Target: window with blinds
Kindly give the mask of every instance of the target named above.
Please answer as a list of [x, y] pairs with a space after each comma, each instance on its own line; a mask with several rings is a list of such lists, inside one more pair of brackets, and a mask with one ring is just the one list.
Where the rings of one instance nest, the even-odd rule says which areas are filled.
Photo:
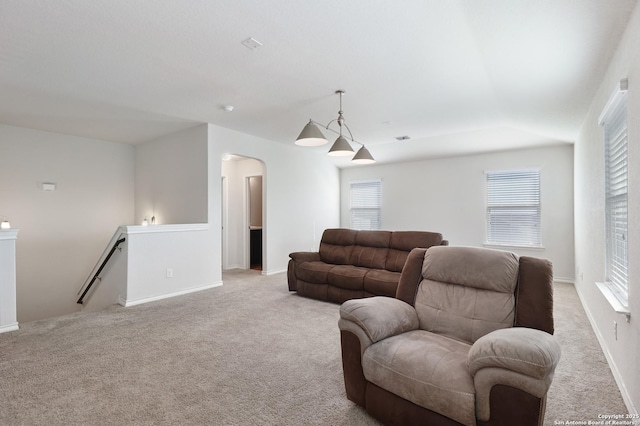
[[350, 225], [351, 229], [362, 230], [377, 230], [381, 229], [381, 180], [377, 180], [355, 181], [350, 183]]
[[540, 171], [536, 169], [529, 170], [486, 172], [487, 212], [487, 244], [498, 245], [537, 247], [541, 247], [541, 231], [540, 226], [541, 218]]
[[605, 195], [606, 281], [612, 284], [612, 289], [618, 298], [626, 305], [628, 297], [628, 253], [627, 249], [628, 219], [628, 188], [627, 183], [628, 167], [627, 144], [627, 117], [626, 90], [618, 95], [604, 112], [600, 122], [604, 129], [605, 165]]

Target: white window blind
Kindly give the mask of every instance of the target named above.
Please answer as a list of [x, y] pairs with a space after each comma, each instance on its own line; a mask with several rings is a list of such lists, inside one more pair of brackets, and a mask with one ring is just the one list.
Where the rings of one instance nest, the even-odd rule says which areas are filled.
[[628, 188], [627, 183], [628, 167], [627, 144], [627, 122], [626, 91], [620, 93], [606, 109], [600, 123], [604, 128], [605, 162], [605, 203], [606, 267], [607, 282], [611, 283], [616, 296], [626, 305], [628, 297], [628, 253], [627, 249], [628, 221]]
[[540, 223], [541, 219], [540, 186], [540, 170], [530, 170], [486, 172], [487, 203], [487, 244], [518, 246], [541, 247], [541, 234]]
[[350, 183], [350, 228], [360, 230], [377, 230], [381, 229], [381, 180], [377, 180], [355, 181]]

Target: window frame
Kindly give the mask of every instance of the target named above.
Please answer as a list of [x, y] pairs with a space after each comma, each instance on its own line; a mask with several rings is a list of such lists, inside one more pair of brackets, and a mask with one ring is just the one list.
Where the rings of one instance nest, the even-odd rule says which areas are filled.
[[[541, 168], [522, 168], [517, 169], [485, 171], [485, 213], [486, 235], [485, 246], [506, 247], [523, 248], [535, 250], [539, 250], [544, 249], [542, 238], [542, 175]], [[511, 239], [501, 239], [509, 234], [507, 230], [494, 229], [492, 226], [492, 221], [496, 216], [491, 214], [493, 210], [515, 211], [536, 210], [535, 214], [536, 220], [532, 222], [536, 229], [535, 234], [532, 234], [533, 238], [528, 241], [515, 237]], [[504, 205], [497, 205], [491, 198], [502, 198], [509, 195], [506, 189], [502, 194], [496, 193], [492, 193], [492, 189], [490, 185], [490, 179], [500, 174], [505, 175], [505, 182], [501, 182], [505, 186], [506, 179], [513, 178], [518, 175], [534, 174], [535, 178], [536, 186], [534, 191], [529, 194], [530, 199], [526, 202], [521, 198], [520, 202], [513, 198], [507, 199]], [[525, 214], [516, 215], [510, 219], [512, 219], [527, 218]], [[511, 220], [507, 226], [512, 228], [518, 225]], [[531, 197], [538, 199], [535, 204], [531, 204]]]
[[[599, 118], [598, 124], [603, 128], [604, 172], [604, 212], [605, 257], [604, 261], [605, 281], [600, 288], [617, 311], [625, 311], [628, 306], [629, 284], [628, 235], [629, 231], [628, 210], [628, 196], [629, 192], [628, 177], [629, 168], [628, 145], [628, 121], [627, 80], [624, 78], [605, 106]], [[610, 299], [611, 295], [623, 306], [620, 306]], [[624, 230], [617, 238], [615, 235], [617, 230]], [[620, 175], [624, 175], [622, 188]], [[624, 216], [624, 220], [620, 220], [620, 215]], [[615, 154], [612, 161], [612, 150]], [[606, 294], [607, 289], [610, 295]]]
[[[365, 179], [361, 180], [349, 181], [349, 225], [350, 229], [363, 230], [378, 230], [382, 229], [382, 179]], [[375, 203], [370, 206], [359, 207], [354, 207], [354, 189], [358, 188], [363, 189], [366, 187], [375, 187], [377, 190], [377, 196], [376, 194], [371, 201]], [[377, 221], [377, 227], [362, 227], [355, 223], [354, 224], [354, 219], [360, 217], [360, 220], [367, 221], [366, 214], [353, 217], [356, 212], [363, 212], [374, 213], [373, 216], [377, 216], [374, 221]], [[371, 224], [372, 220], [368, 223]]]

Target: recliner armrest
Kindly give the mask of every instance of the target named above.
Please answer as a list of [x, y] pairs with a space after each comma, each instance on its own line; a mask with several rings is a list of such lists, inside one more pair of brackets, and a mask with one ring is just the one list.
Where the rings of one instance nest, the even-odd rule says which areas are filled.
[[320, 261], [321, 259], [319, 252], [294, 252], [289, 254], [289, 257], [295, 261], [298, 262], [316, 261]]
[[468, 355], [468, 363], [470, 372], [473, 377], [479, 369], [490, 367], [504, 368], [530, 376], [540, 380], [553, 373], [561, 355], [561, 350], [559, 345], [552, 335], [542, 331], [528, 328], [514, 327], [491, 332], [477, 340], [472, 346]]
[[476, 391], [476, 415], [479, 420], [486, 421], [490, 418], [490, 397], [491, 389], [496, 385], [505, 385], [519, 389], [539, 398], [544, 398], [551, 384], [554, 372], [561, 355], [561, 348], [553, 336], [543, 331], [527, 328], [515, 327], [494, 331], [478, 339], [472, 346], [468, 355], [468, 364], [470, 373], [473, 378]]
[[416, 311], [412, 306], [398, 299], [380, 296], [361, 299], [354, 299], [344, 302], [340, 308], [340, 319], [339, 326], [341, 330], [353, 331], [355, 325], [357, 329], [361, 330], [369, 342], [361, 342], [362, 351], [369, 345], [389, 337], [409, 331], [418, 329], [419, 323]]

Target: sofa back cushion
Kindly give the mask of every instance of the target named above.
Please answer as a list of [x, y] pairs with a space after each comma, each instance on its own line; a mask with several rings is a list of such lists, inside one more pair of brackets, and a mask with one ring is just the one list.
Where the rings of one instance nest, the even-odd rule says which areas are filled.
[[389, 249], [385, 265], [385, 269], [394, 272], [402, 272], [405, 263], [410, 251], [414, 248], [428, 248], [432, 246], [441, 245], [443, 241], [442, 234], [433, 232], [415, 231], [396, 231], [391, 234], [389, 245]]
[[323, 234], [320, 245], [319, 251], [321, 260], [326, 263], [342, 265], [350, 263], [352, 250], [355, 243], [355, 238], [358, 232], [358, 231], [347, 229], [326, 229]]
[[428, 249], [424, 258], [422, 270], [422, 280], [417, 291], [415, 305], [421, 329], [440, 334], [471, 344], [479, 338], [492, 331], [513, 326], [515, 315], [515, 291], [518, 279], [519, 259], [517, 255], [508, 252], [483, 248], [435, 246]]
[[388, 231], [369, 231], [363, 230], [356, 233], [355, 240], [355, 244], [351, 253], [350, 264], [355, 266], [378, 269], [384, 269], [389, 249], [390, 238], [392, 233]]

